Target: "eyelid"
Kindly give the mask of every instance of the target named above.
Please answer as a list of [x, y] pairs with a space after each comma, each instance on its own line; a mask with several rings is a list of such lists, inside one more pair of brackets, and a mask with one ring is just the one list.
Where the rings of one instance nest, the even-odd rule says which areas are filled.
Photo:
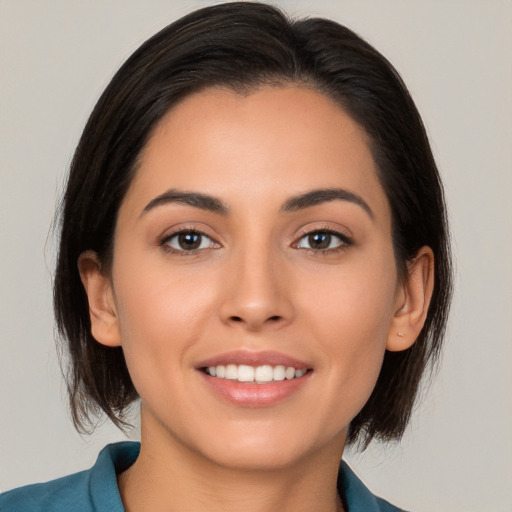
[[[221, 244], [212, 236], [206, 232], [206, 231], [195, 226], [181, 226], [174, 229], [159, 239], [159, 245], [167, 252], [182, 255], [193, 255], [205, 250], [213, 248], [220, 248]], [[200, 235], [211, 241], [211, 246], [206, 248], [200, 248], [187, 250], [175, 248], [169, 245], [169, 241], [181, 234], [185, 234], [187, 233]]]
[[[347, 234], [348, 229], [336, 228], [330, 225], [317, 225], [315, 226], [308, 226], [302, 227], [292, 243], [291, 246], [297, 249], [318, 253], [333, 253], [337, 251], [345, 249], [353, 244], [354, 242], [351, 234]], [[210, 249], [219, 248], [223, 246], [217, 239], [207, 232], [208, 230], [202, 229], [196, 225], [182, 225], [174, 228], [159, 239], [158, 245], [168, 252], [183, 255], [192, 255]], [[176, 248], [169, 245], [169, 241], [178, 236], [186, 233], [191, 233], [199, 235], [206, 238], [211, 242], [209, 247], [198, 248], [189, 250]], [[318, 249], [320, 248], [297, 247], [301, 240], [316, 233], [326, 233], [334, 236], [340, 239], [340, 244], [332, 248]]]
[[[301, 228], [298, 236], [294, 240], [292, 246], [298, 249], [306, 251], [312, 251], [316, 253], [331, 253], [345, 249], [353, 245], [354, 243], [352, 236], [343, 231], [341, 228], [337, 229], [327, 225], [321, 226], [314, 226]], [[338, 237], [341, 241], [340, 245], [333, 248], [321, 249], [298, 247], [299, 243], [302, 239], [316, 233], [326, 233]]]

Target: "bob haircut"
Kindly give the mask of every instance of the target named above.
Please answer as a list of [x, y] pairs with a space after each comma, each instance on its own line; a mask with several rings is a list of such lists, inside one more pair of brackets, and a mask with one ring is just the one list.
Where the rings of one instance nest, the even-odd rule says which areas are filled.
[[448, 231], [442, 186], [421, 118], [399, 74], [384, 57], [352, 31], [332, 21], [318, 18], [291, 20], [276, 8], [262, 3], [236, 2], [211, 6], [195, 11], [166, 27], [143, 44], [119, 69], [98, 101], [86, 125], [72, 161], [60, 212], [60, 239], [54, 286], [54, 307], [61, 348], [61, 360], [65, 368], [72, 416], [76, 429], [85, 432], [94, 427], [97, 417], [104, 413], [120, 428], [128, 427], [126, 412], [138, 396], [129, 375], [121, 347], [111, 348], [101, 345], [92, 338], [87, 297], [77, 269], [78, 256], [85, 250], [95, 250], [105, 272], [109, 271], [113, 249], [113, 239], [119, 208], [137, 170], [138, 158], [160, 120], [174, 105], [187, 96], [210, 87], [221, 87], [246, 95], [263, 85], [308, 87], [336, 101], [368, 134], [370, 149], [378, 169], [378, 176], [391, 206], [393, 243], [399, 276], [405, 279], [408, 262], [413, 260], [419, 248], [426, 245], [433, 250], [435, 261], [435, 280], [433, 296], [423, 330], [411, 348], [401, 352], [386, 352], [376, 386], [366, 404], [350, 424], [348, 441], [366, 446], [372, 439], [393, 440], [401, 437], [409, 420], [422, 375], [437, 361], [444, 334], [451, 296], [452, 282]]

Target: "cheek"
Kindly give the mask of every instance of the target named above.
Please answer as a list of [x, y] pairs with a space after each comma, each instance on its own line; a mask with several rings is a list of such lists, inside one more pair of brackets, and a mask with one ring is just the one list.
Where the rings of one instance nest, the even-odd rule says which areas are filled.
[[310, 279], [304, 290], [297, 294], [301, 298], [301, 306], [311, 319], [318, 323], [325, 333], [324, 338], [332, 340], [336, 336], [340, 341], [354, 339], [363, 344], [381, 343], [386, 336], [392, 319], [397, 287], [397, 278], [394, 266], [387, 263], [392, 257], [366, 261], [355, 256], [350, 263], [345, 266], [327, 268], [322, 273], [318, 271], [312, 287]]
[[[119, 258], [115, 263], [114, 287], [118, 312], [121, 326], [126, 339], [135, 334], [139, 337], [163, 331], [170, 337], [173, 331], [180, 328], [182, 324], [192, 330], [211, 309], [216, 285], [214, 277], [204, 269], [196, 268], [191, 270], [185, 265], [174, 265], [169, 262], [163, 250], [154, 248], [148, 256], [148, 250], [142, 250], [140, 256], [132, 251], [129, 258]], [[123, 255], [123, 248], [120, 243], [119, 253]]]
[[150, 376], [167, 380], [173, 369], [178, 370], [180, 362], [186, 357], [187, 352], [208, 328], [215, 302], [215, 283], [206, 280], [198, 272], [175, 272], [170, 266], [165, 264], [165, 256], [144, 262], [134, 257], [127, 261], [118, 260], [114, 277], [114, 287], [117, 313], [124, 354], [134, 383], [141, 396], [145, 379]]
[[344, 411], [350, 412], [351, 417], [346, 418], [349, 422], [363, 406], [373, 390], [380, 371], [390, 328], [393, 317], [396, 288], [396, 274], [389, 271], [389, 266], [377, 263], [372, 266], [352, 266], [350, 272], [336, 271], [322, 281], [324, 286], [315, 288], [302, 303], [303, 311], [308, 310], [307, 318], [318, 343], [327, 356], [323, 362], [332, 380], [332, 388], [338, 390], [325, 398], [333, 400], [330, 410], [340, 410], [338, 401], [343, 400], [347, 406]]

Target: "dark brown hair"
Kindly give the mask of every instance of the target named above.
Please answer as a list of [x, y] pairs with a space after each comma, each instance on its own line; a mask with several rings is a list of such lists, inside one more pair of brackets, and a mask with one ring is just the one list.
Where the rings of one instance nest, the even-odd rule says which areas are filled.
[[222, 86], [238, 91], [249, 91], [263, 84], [304, 84], [334, 99], [367, 132], [381, 182], [392, 209], [393, 239], [398, 269], [403, 276], [419, 248], [427, 244], [433, 251], [436, 263], [434, 292], [424, 328], [413, 347], [401, 352], [386, 352], [378, 382], [367, 403], [350, 424], [349, 442], [360, 440], [365, 446], [372, 438], [399, 439], [408, 423], [421, 378], [431, 363], [437, 360], [445, 329], [452, 285], [448, 232], [442, 186], [420, 116], [398, 73], [384, 57], [351, 30], [332, 21], [317, 18], [290, 20], [275, 8], [261, 3], [238, 2], [216, 5], [195, 11], [163, 29], [140, 47], [117, 72], [98, 101], [87, 123], [73, 158], [60, 213], [60, 243], [54, 286], [55, 315], [64, 353], [62, 364], [66, 369], [72, 416], [76, 427], [83, 430], [103, 412], [121, 428], [125, 423], [125, 412], [137, 396], [125, 363], [122, 348], [107, 348], [92, 338], [87, 298], [77, 270], [77, 259], [84, 250], [95, 250], [104, 265], [109, 265], [116, 221], [120, 205], [137, 169], [137, 159], [156, 125], [174, 104], [186, 96], [211, 86]]

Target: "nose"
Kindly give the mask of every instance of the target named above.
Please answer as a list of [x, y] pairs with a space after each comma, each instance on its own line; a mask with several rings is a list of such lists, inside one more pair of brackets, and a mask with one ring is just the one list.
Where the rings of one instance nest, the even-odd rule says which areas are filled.
[[291, 298], [291, 283], [285, 268], [284, 261], [280, 261], [279, 255], [272, 254], [272, 250], [264, 250], [256, 252], [247, 250], [242, 252], [230, 263], [223, 286], [225, 290], [224, 298], [220, 307], [220, 314], [223, 322], [252, 331], [257, 331], [265, 329], [278, 329], [288, 324], [293, 318], [294, 310]]

